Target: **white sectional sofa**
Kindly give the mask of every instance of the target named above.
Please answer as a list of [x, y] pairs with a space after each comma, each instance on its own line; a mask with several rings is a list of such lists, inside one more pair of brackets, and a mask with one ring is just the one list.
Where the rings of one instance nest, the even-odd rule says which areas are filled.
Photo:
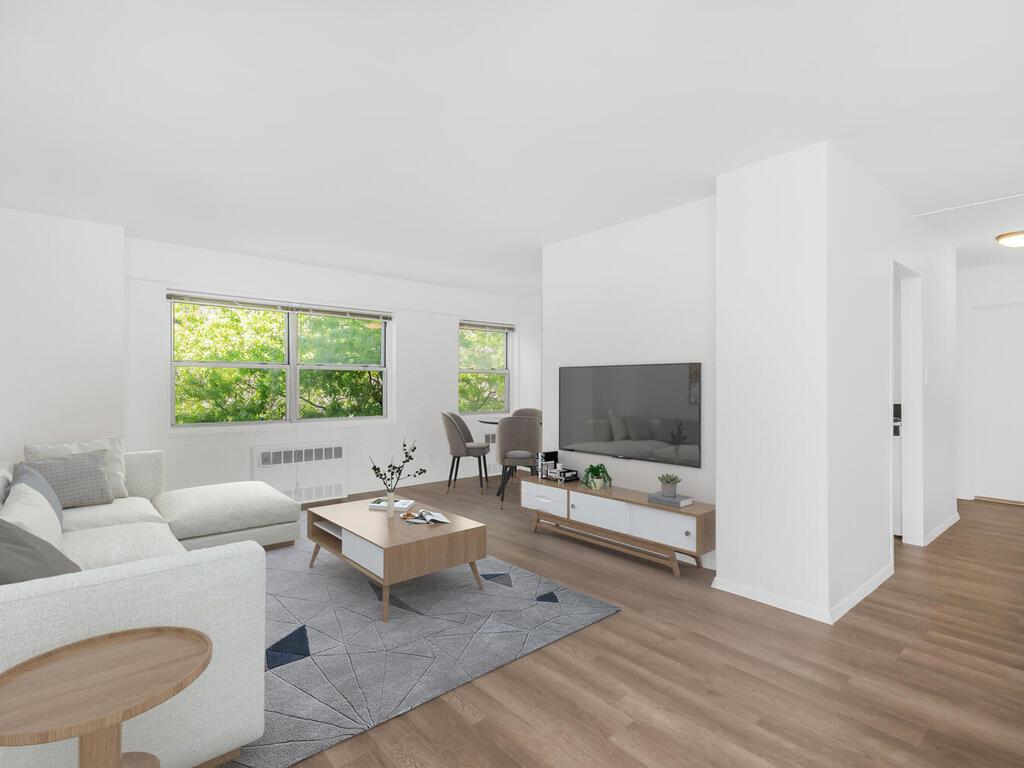
[[[296, 538], [300, 505], [263, 484], [240, 483], [163, 493], [163, 453], [157, 451], [125, 454], [127, 498], [115, 499], [112, 504], [65, 509], [60, 550], [83, 571], [0, 586], [0, 671], [58, 646], [101, 634], [137, 627], [169, 625], [190, 627], [206, 633], [214, 643], [211, 664], [189, 688], [153, 710], [124, 724], [124, 750], [154, 752], [164, 768], [191, 768], [230, 752], [262, 736], [264, 725], [264, 667], [265, 557], [262, 545]], [[74, 768], [77, 764], [77, 741], [69, 740], [47, 745], [0, 749], [0, 766], [7, 768]], [[0, 462], [0, 487], [10, 479], [12, 465]], [[162, 505], [170, 511], [170, 520], [158, 511]]]

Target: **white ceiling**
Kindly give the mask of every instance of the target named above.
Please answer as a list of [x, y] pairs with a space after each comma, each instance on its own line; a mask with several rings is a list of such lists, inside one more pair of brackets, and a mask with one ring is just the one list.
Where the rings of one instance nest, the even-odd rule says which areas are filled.
[[132, 236], [336, 265], [526, 294], [538, 290], [540, 245], [711, 194], [716, 174], [817, 140], [835, 139], [917, 212], [1024, 191], [1023, 3], [918, 0], [796, 1], [406, 0], [92, 0], [0, 0], [0, 204], [123, 225]]

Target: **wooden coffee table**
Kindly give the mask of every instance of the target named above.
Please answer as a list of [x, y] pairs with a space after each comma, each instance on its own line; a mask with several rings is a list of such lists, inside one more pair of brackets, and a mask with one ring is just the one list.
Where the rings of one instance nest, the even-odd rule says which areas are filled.
[[79, 739], [79, 768], [159, 768], [159, 760], [149, 753], [121, 753], [122, 722], [150, 710], [187, 687], [205, 670], [212, 656], [212, 643], [204, 633], [182, 627], [157, 627], [112, 633], [70, 644], [32, 658], [0, 673], [0, 746], [23, 746], [41, 744], [75, 737]]
[[486, 528], [484, 524], [417, 502], [410, 510], [426, 509], [443, 513], [451, 523], [409, 524], [399, 517], [389, 518], [387, 512], [368, 509], [369, 500], [362, 500], [307, 509], [307, 536], [315, 545], [310, 564], [312, 568], [321, 549], [327, 550], [361, 572], [382, 588], [383, 621], [388, 621], [390, 587], [395, 584], [460, 565], [468, 564], [480, 589], [484, 588], [475, 562], [487, 555]]

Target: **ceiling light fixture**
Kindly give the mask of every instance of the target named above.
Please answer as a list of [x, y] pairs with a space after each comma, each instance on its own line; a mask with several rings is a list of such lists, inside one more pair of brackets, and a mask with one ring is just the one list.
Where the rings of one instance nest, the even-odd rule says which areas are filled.
[[1024, 248], [1024, 230], [1007, 232], [997, 235], [995, 239], [997, 243], [1006, 247], [1017, 248]]

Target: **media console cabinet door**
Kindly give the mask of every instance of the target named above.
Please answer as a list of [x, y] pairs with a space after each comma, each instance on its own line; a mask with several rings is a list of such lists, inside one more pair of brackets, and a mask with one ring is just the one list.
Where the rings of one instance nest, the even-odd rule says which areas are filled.
[[698, 548], [697, 535], [697, 519], [684, 514], [629, 504], [629, 534], [638, 538], [665, 544], [684, 551], [696, 552]]
[[569, 515], [571, 519], [602, 528], [623, 533], [629, 533], [628, 515], [626, 503], [619, 500], [604, 498], [581, 492], [570, 492], [570, 510]]

